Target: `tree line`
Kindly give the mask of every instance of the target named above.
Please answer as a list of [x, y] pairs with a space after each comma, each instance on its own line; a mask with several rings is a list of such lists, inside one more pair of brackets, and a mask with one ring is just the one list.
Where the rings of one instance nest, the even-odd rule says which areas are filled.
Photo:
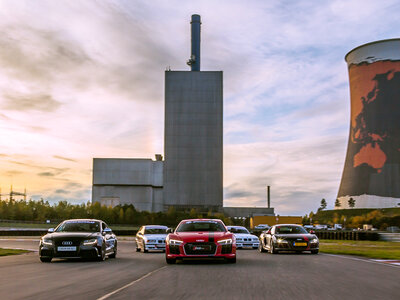
[[22, 221], [35, 221], [44, 222], [49, 220], [53, 223], [67, 219], [90, 218], [102, 220], [109, 224], [122, 224], [139, 226], [149, 224], [163, 224], [169, 226], [176, 226], [179, 221], [183, 219], [194, 218], [215, 218], [222, 219], [226, 225], [234, 225], [243, 221], [227, 217], [221, 213], [205, 212], [200, 212], [194, 208], [188, 211], [177, 211], [174, 207], [170, 207], [167, 212], [157, 212], [137, 211], [133, 205], [120, 205], [113, 207], [102, 206], [99, 202], [93, 203], [89, 202], [81, 204], [72, 204], [66, 201], [61, 201], [55, 204], [51, 204], [47, 201], [42, 200], [36, 201], [14, 200], [0, 201], [0, 219]]
[[315, 213], [311, 212], [303, 217], [303, 224], [341, 224], [348, 228], [362, 228], [364, 224], [369, 224], [378, 229], [382, 230], [386, 230], [387, 227], [394, 226], [400, 227], [400, 208], [388, 208], [384, 209], [347, 209], [325, 210], [319, 210]]

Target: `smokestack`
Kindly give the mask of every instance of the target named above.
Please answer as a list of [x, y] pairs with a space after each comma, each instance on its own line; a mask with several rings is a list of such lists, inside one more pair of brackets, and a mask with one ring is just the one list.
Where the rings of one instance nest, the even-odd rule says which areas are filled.
[[187, 64], [191, 66], [191, 71], [200, 71], [200, 26], [201, 24], [200, 15], [193, 14], [191, 18], [191, 56], [189, 60], [188, 59]]
[[270, 208], [270, 186], [267, 186], [267, 196], [268, 208]]

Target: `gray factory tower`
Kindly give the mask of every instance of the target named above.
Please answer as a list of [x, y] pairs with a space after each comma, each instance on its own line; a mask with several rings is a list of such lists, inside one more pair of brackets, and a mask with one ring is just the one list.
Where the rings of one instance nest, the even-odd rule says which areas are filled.
[[164, 204], [166, 208], [173, 206], [179, 209], [198, 208], [202, 211], [206, 210], [221, 211], [223, 204], [223, 82], [222, 71], [200, 71], [200, 29], [201, 23], [199, 15], [192, 15], [191, 24], [191, 56], [187, 63], [191, 66], [191, 71], [165, 71], [165, 146], [164, 179]]

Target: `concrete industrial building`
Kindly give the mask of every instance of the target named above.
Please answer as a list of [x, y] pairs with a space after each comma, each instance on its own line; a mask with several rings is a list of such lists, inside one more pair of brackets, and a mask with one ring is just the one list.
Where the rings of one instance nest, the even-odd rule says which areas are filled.
[[223, 106], [222, 101], [222, 72], [205, 72], [201, 71], [185, 72], [167, 71], [165, 75], [165, 148], [164, 187], [164, 199], [165, 205], [186, 209], [192, 207], [217, 211], [223, 207], [222, 175], [222, 160], [223, 156], [222, 139], [223, 132], [222, 119]]
[[155, 161], [148, 159], [113, 159], [93, 158], [93, 175], [92, 202], [100, 202], [102, 205], [113, 206], [129, 204], [133, 204], [136, 209], [142, 211], [161, 211], [164, 209], [163, 204], [163, 163], [160, 156], [157, 156]]
[[[166, 211], [170, 207], [187, 210], [195, 207], [201, 211], [223, 211], [223, 71], [200, 71], [200, 16], [193, 14], [191, 23], [192, 41], [192, 54], [188, 62], [192, 71], [165, 71], [165, 125], [164, 148], [165, 160], [135, 159], [93, 159], [93, 180], [92, 201], [101, 203], [105, 205], [132, 204], [139, 210], [158, 211]], [[254, 213], [270, 215], [275, 214], [273, 208], [252, 208], [232, 207], [226, 209], [226, 215], [244, 217]]]
[[347, 54], [345, 59], [348, 65], [351, 101], [351, 114], [350, 129], [346, 159], [338, 195], [340, 206], [335, 208], [349, 208], [348, 200], [353, 197], [356, 208], [377, 208], [400, 207], [400, 72], [400, 39], [393, 39], [379, 41], [363, 45], [354, 49]]

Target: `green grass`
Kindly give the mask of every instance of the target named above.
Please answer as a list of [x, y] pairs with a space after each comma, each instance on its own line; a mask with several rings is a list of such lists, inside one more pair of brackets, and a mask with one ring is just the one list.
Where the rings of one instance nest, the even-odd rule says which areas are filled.
[[4, 222], [0, 222], [0, 227], [11, 228], [42, 228], [46, 229], [54, 227], [58, 225], [59, 224], [51, 224], [37, 223], [39, 224], [33, 223], [14, 223]]
[[377, 259], [387, 259], [400, 260], [400, 242], [373, 241], [360, 241], [338, 240], [320, 240], [320, 251], [324, 253], [334, 254], [351, 255], [359, 256]]
[[0, 256], [16, 255], [31, 252], [27, 250], [13, 249], [6, 249], [0, 248]]
[[[58, 224], [54, 223], [50, 224], [38, 223], [16, 223], [0, 222], [0, 227], [9, 228], [39, 228], [44, 229], [55, 228]], [[114, 230], [138, 230], [139, 228], [138, 226], [130, 225], [108, 225]]]

